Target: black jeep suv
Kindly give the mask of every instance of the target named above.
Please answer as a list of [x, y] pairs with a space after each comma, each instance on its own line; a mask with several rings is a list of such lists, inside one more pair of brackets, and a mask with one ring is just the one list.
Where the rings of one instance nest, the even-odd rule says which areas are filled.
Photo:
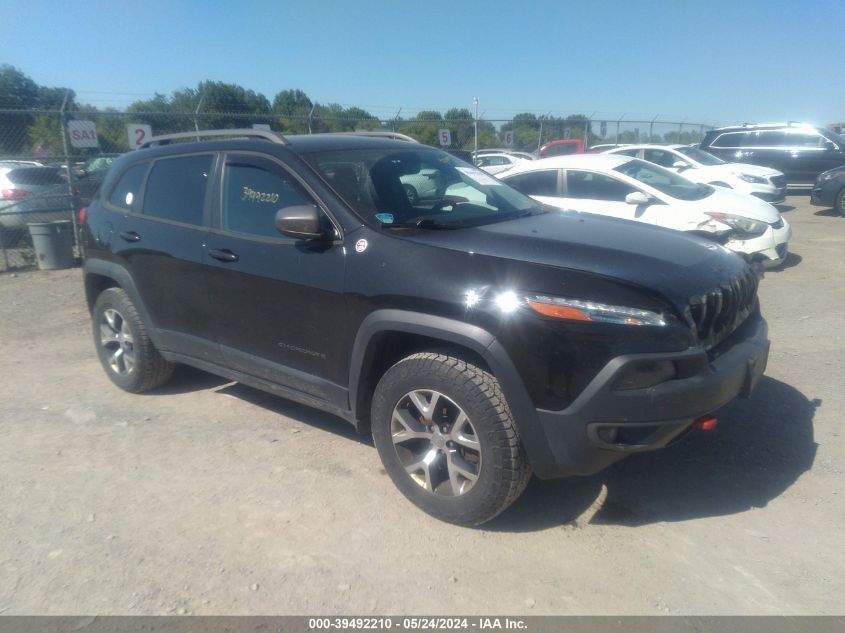
[[790, 187], [811, 187], [818, 175], [832, 168], [845, 164], [845, 138], [827, 129], [793, 122], [794, 123], [747, 125], [726, 127], [708, 131], [700, 144], [700, 148], [727, 161], [748, 163], [772, 168], [783, 172]]
[[[769, 344], [756, 297], [757, 277], [740, 258], [719, 246], [682, 233], [603, 217], [549, 210], [472, 166], [440, 150], [408, 141], [343, 134], [282, 137], [266, 131], [227, 131], [247, 138], [219, 139], [223, 132], [199, 133], [213, 140], [186, 143], [183, 135], [155, 138], [149, 146], [117, 160], [88, 210], [84, 227], [85, 287], [98, 354], [111, 381], [127, 391], [140, 392], [162, 385], [180, 362], [337, 414], [372, 436], [386, 471], [408, 499], [442, 520], [477, 525], [497, 515], [519, 496], [533, 473], [542, 478], [594, 473], [633, 452], [659, 448], [738, 395], [747, 396], [765, 368]], [[437, 190], [410, 201], [402, 180], [437, 176]]]

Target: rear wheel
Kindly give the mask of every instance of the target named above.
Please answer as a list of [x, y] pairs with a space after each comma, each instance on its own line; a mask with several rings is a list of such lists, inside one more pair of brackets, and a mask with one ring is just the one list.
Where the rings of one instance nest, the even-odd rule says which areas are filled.
[[479, 525], [495, 517], [517, 499], [529, 481], [531, 473], [510, 411], [495, 377], [477, 366], [450, 355], [426, 352], [409, 356], [389, 369], [376, 387], [372, 408], [372, 430], [375, 443], [387, 473], [402, 493], [421, 509], [442, 520], [463, 525]]
[[845, 187], [843, 187], [838, 193], [835, 199], [834, 209], [842, 216], [845, 216]]
[[94, 340], [101, 363], [108, 376], [116, 385], [129, 392], [140, 393], [162, 385], [171, 377], [175, 365], [165, 360], [155, 347], [148, 335], [147, 328], [126, 292], [120, 288], [110, 288], [103, 291], [96, 300], [92, 315]]

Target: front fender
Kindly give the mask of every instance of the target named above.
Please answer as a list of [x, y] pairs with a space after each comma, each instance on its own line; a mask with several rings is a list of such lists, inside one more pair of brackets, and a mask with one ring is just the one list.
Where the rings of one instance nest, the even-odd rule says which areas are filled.
[[369, 314], [362, 322], [354, 341], [350, 362], [349, 383], [350, 408], [357, 419], [359, 414], [358, 393], [367, 354], [374, 336], [387, 332], [403, 332], [424, 336], [468, 349], [477, 354], [483, 359], [499, 382], [513, 416], [528, 457], [538, 475], [542, 476], [545, 470], [553, 468], [554, 460], [535, 408], [520, 376], [505, 349], [492, 334], [478, 326], [452, 319], [423, 313], [392, 309], [382, 309]]

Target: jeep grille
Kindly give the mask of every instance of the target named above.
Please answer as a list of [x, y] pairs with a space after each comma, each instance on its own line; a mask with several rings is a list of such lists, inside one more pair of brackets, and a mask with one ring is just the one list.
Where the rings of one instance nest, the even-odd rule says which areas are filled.
[[695, 334], [706, 349], [713, 347], [723, 340], [739, 327], [755, 307], [758, 282], [757, 276], [749, 267], [745, 271], [718, 287], [702, 295], [693, 297], [689, 303], [686, 317]]

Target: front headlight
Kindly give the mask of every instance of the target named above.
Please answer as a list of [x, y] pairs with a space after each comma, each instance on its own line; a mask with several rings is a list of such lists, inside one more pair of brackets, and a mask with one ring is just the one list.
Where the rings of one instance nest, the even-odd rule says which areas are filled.
[[529, 307], [539, 314], [555, 318], [578, 321], [588, 321], [638, 326], [648, 325], [655, 326], [665, 326], [667, 323], [663, 316], [655, 312], [635, 308], [598, 303], [592, 301], [540, 295], [526, 297], [526, 301]]
[[768, 182], [764, 178], [756, 176], [750, 174], [740, 173], [734, 173], [734, 175], [743, 180], [749, 183], [758, 184], [765, 184]]
[[707, 215], [729, 226], [739, 232], [751, 236], [755, 236], [762, 235], [769, 226], [766, 222], [762, 222], [739, 216], [718, 212], [706, 212]]
[[819, 182], [825, 182], [834, 178], [839, 177], [845, 176], [845, 171], [830, 171], [822, 173], [819, 177]]

